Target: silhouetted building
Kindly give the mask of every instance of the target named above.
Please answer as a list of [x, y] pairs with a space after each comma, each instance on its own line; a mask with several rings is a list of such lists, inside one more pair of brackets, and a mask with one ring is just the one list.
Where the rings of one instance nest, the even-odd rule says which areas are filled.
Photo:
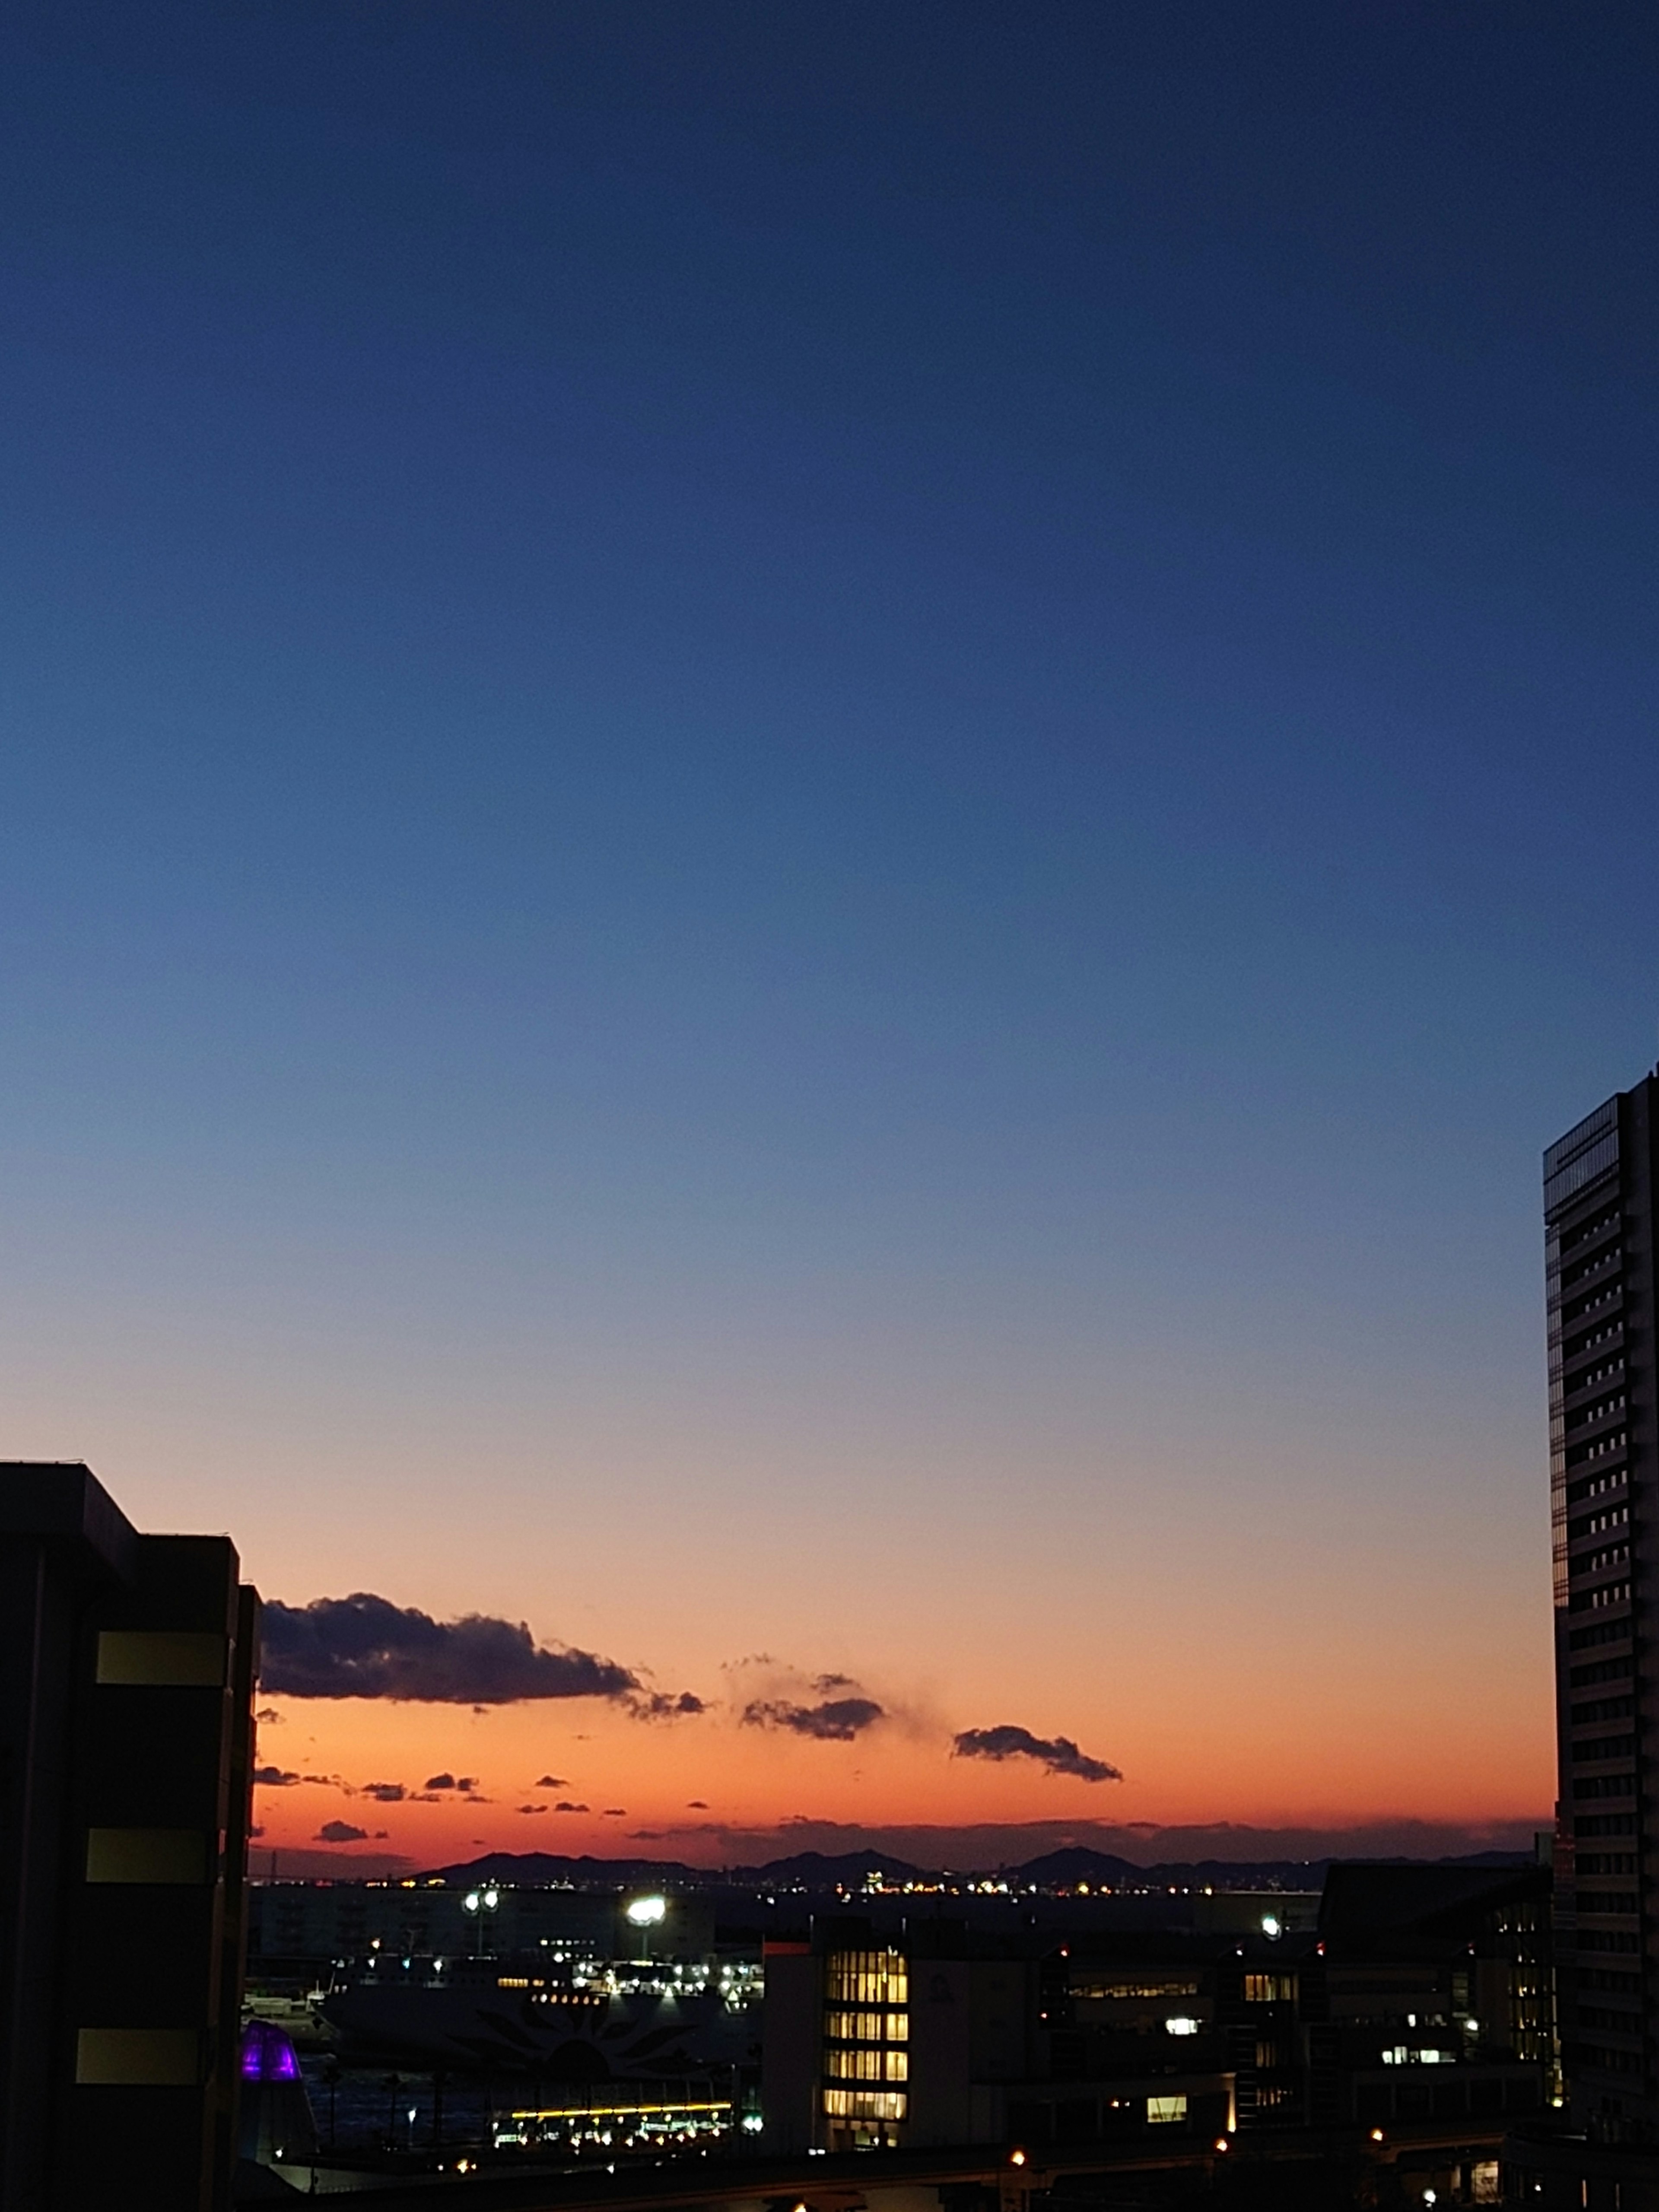
[[897, 1938], [878, 1936], [865, 1921], [839, 1917], [817, 1923], [810, 1942], [767, 1944], [762, 2105], [767, 2147], [785, 2151], [933, 2147], [1011, 2141], [1085, 2140], [1162, 2128], [1215, 2131], [1233, 2124], [1233, 2082], [1214, 2030], [1206, 1986], [1211, 1960], [1224, 1939], [1172, 1936], [1107, 1938], [1109, 1962], [1097, 1966], [1042, 1938], [1040, 1945], [973, 1930], [947, 1920], [914, 1920]]
[[1647, 1856], [1646, 1809], [1658, 1778], [1643, 1726], [1659, 1718], [1651, 1627], [1651, 1503], [1659, 1471], [1659, 1430], [1656, 1430], [1656, 1149], [1659, 1075], [1600, 1106], [1544, 1153], [1553, 1574], [1559, 1779], [1555, 1941], [1564, 2069], [1574, 2124], [1610, 2140], [1659, 2138], [1659, 2093], [1655, 2083], [1656, 1968], [1644, 1940], [1659, 1907], [1655, 1865]]
[[1539, 1864], [1481, 1868], [1349, 1865], [1330, 1869], [1316, 1933], [1103, 1931], [1056, 1943], [1051, 1934], [996, 1937], [940, 1920], [912, 1920], [900, 1936], [884, 1937], [849, 1917], [819, 1922], [810, 1941], [768, 1943], [762, 2101], [767, 2147], [784, 2152], [1006, 2142], [1026, 2147], [1196, 2142], [1312, 2129], [1351, 2144], [1370, 2129], [1468, 2130], [1470, 2162], [1491, 2166], [1506, 2124], [1546, 2110], [1553, 2085], [1553, 2036], [1548, 1964], [1550, 1869]]
[[1541, 1864], [1501, 1867], [1346, 1863], [1328, 1869], [1315, 1953], [1302, 1962], [1297, 1994], [1309, 2118], [1316, 2124], [1382, 2124], [1540, 2114], [1554, 2089], [1555, 2044], [1550, 1959], [1551, 1869]]
[[235, 2150], [235, 2101], [258, 1598], [238, 1581], [237, 1553], [226, 1538], [139, 1535], [83, 1465], [0, 1462], [0, 2203], [4, 2212], [73, 2212], [112, 2205], [213, 2212], [228, 2203]]

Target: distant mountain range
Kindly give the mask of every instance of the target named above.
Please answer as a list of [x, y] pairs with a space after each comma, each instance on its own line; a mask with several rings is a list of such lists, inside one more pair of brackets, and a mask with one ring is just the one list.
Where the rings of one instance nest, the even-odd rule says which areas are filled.
[[[860, 1889], [870, 1872], [878, 1869], [889, 1882], [938, 1880], [939, 1873], [873, 1850], [832, 1856], [811, 1850], [757, 1865], [710, 1871], [674, 1861], [495, 1852], [465, 1863], [430, 1869], [431, 1875], [452, 1883], [495, 1881], [511, 1885], [629, 1886], [647, 1883], [678, 1888], [698, 1887], [799, 1889], [827, 1893]], [[1118, 1888], [1318, 1889], [1332, 1860], [1239, 1862], [1211, 1860], [1141, 1866], [1115, 1855], [1079, 1846], [1053, 1850], [1025, 1863], [987, 1871], [979, 1878], [1005, 1880], [1012, 1887]], [[1497, 1868], [1529, 1863], [1529, 1853], [1486, 1851], [1434, 1863], [1449, 1865]], [[1411, 1863], [1403, 1856], [1384, 1863]]]

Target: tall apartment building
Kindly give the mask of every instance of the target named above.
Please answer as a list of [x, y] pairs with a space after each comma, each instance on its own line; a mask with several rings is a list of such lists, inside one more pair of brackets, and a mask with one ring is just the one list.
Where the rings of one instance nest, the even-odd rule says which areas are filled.
[[0, 2212], [88, 2212], [117, 2204], [142, 2212], [222, 2212], [229, 2202], [233, 2171], [258, 1600], [239, 1580], [236, 1551], [224, 1537], [141, 1535], [83, 1465], [0, 1462]]
[[1659, 2142], [1655, 2037], [1659, 2029], [1659, 1838], [1652, 1832], [1659, 1776], [1659, 1641], [1656, 1641], [1655, 1504], [1659, 1491], [1659, 1315], [1656, 1307], [1656, 1146], [1659, 1144], [1659, 1070], [1627, 1092], [1615, 1094], [1544, 1153], [1553, 1575], [1559, 1787], [1556, 1868], [1556, 1954], [1563, 2065], [1573, 2121], [1603, 2141]]

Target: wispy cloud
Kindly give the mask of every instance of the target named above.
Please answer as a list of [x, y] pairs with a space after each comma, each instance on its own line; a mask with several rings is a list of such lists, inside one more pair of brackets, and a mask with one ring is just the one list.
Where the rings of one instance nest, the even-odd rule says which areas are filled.
[[744, 1709], [741, 1717], [746, 1726], [780, 1729], [816, 1741], [850, 1741], [885, 1717], [882, 1705], [865, 1696], [830, 1699], [811, 1706], [785, 1699], [754, 1700]]

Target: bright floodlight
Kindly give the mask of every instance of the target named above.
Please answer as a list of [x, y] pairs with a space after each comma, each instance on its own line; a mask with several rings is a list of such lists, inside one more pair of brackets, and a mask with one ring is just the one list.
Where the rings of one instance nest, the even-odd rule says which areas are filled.
[[493, 1887], [483, 1891], [483, 1900], [485, 1908], [493, 1911], [499, 1905], [499, 1891]]
[[479, 1911], [481, 1900], [479, 1894], [476, 1890], [466, 1893], [463, 1899], [463, 1909], [468, 1912], [475, 1914]]
[[659, 1923], [665, 1918], [667, 1908], [665, 1898], [659, 1895], [639, 1898], [626, 1907], [626, 1917], [632, 1924], [641, 1928]]
[[1281, 1931], [1281, 1923], [1277, 1917], [1270, 1914], [1262, 1916], [1261, 1925], [1262, 1932], [1270, 1938], [1277, 1937]]

